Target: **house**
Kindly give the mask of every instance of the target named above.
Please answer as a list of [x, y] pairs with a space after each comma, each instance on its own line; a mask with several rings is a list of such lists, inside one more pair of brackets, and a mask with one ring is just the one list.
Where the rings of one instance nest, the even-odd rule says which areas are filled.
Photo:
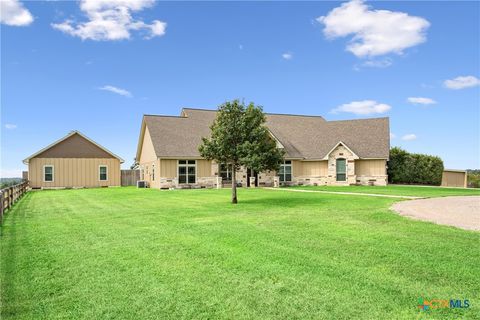
[[102, 187], [113, 186], [120, 186], [120, 164], [125, 161], [105, 148], [87, 137], [78, 131], [72, 131], [66, 136], [44, 148], [23, 160], [24, 164], [28, 165], [28, 178], [30, 187], [46, 189], [53, 188]]
[[[254, 185], [265, 186], [273, 185], [274, 177], [278, 176], [281, 183], [291, 185], [349, 185], [353, 184], [374, 185], [387, 185], [386, 165], [389, 155], [389, 118], [381, 118], [339, 121], [328, 121], [320, 116], [312, 116], [266, 113], [266, 125], [280, 148], [285, 150], [285, 160], [278, 172], [254, 172], [248, 168], [242, 168], [237, 176], [238, 182], [243, 186], [250, 186], [250, 177], [255, 177]], [[210, 127], [216, 116], [216, 110], [183, 108], [179, 116], [143, 115], [136, 157], [141, 171], [140, 175], [151, 187], [158, 188], [183, 187], [212, 187], [231, 181], [231, 170], [226, 164], [220, 164], [202, 158], [198, 150], [202, 138], [210, 135]]]

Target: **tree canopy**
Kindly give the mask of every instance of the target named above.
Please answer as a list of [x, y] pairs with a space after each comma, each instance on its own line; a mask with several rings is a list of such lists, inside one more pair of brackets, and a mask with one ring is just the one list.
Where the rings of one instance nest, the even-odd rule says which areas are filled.
[[200, 154], [205, 158], [209, 160], [214, 160], [220, 164], [230, 165], [233, 169], [232, 184], [232, 203], [237, 203], [236, 184], [236, 171], [242, 166], [258, 172], [269, 171], [278, 171], [279, 167], [283, 160], [284, 151], [278, 148], [276, 142], [265, 125], [266, 119], [265, 115], [261, 106], [257, 106], [253, 103], [246, 105], [238, 100], [234, 100], [220, 105], [214, 122], [211, 126], [211, 134], [209, 138], [202, 137], [202, 144], [199, 148]]

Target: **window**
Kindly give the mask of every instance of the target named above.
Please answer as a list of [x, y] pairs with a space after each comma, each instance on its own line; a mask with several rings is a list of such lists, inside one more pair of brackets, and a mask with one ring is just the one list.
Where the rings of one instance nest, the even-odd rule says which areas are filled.
[[336, 180], [339, 181], [346, 181], [346, 159], [340, 158], [336, 160]]
[[292, 165], [291, 160], [287, 160], [282, 164], [280, 165], [280, 169], [279, 174], [280, 178], [280, 182], [288, 182], [292, 181]]
[[99, 168], [99, 180], [102, 181], [107, 181], [108, 179], [107, 168], [108, 167], [104, 165], [100, 165]]
[[194, 160], [179, 160], [178, 165], [178, 180], [179, 184], [183, 184], [188, 183], [194, 184], [196, 181], [196, 161]]
[[45, 165], [44, 168], [44, 182], [53, 182], [54, 180], [54, 166], [50, 165]]
[[152, 165], [152, 181], [155, 181], [155, 165]]
[[231, 181], [232, 179], [232, 165], [230, 164], [221, 164], [220, 167], [220, 175], [222, 178], [222, 180]]

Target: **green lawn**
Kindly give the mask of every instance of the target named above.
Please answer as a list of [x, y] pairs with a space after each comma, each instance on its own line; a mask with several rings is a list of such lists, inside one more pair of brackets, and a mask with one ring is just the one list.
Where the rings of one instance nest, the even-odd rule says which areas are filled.
[[407, 196], [426, 197], [424, 198], [432, 197], [455, 196], [462, 196], [471, 195], [480, 196], [480, 189], [475, 189], [471, 188], [467, 189], [461, 188], [426, 187], [422, 186], [389, 185], [384, 187], [380, 186], [301, 186], [287, 187], [298, 189], [337, 192], [343, 192], [366, 193], [373, 194], [396, 195]]
[[[395, 199], [312, 193], [282, 192], [261, 189], [239, 190], [239, 205], [229, 205], [230, 190], [195, 190], [167, 191], [127, 188], [29, 192], [6, 216], [0, 241], [1, 257], [1, 319], [312, 319], [353, 319], [474, 318], [480, 314], [480, 233], [408, 219], [392, 213], [388, 209]], [[428, 299], [469, 299], [471, 307], [467, 309], [444, 309], [421, 311], [416, 307], [419, 296]]]

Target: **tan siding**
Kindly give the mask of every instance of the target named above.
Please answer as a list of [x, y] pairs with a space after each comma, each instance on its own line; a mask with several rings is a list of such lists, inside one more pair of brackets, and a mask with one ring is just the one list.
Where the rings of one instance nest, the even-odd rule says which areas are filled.
[[212, 176], [211, 169], [212, 165], [211, 161], [207, 160], [197, 160], [197, 177], [207, 177]]
[[145, 163], [150, 163], [156, 160], [157, 158], [148, 128], [149, 127], [146, 127], [143, 139], [141, 152], [140, 155], [140, 159], [138, 159], [139, 164], [141, 165]]
[[292, 173], [293, 177], [303, 176], [303, 162], [294, 160], [293, 162], [292, 160]]
[[177, 160], [167, 159], [161, 159], [160, 164], [160, 173], [162, 178], [175, 178], [177, 175]]
[[302, 171], [301, 176], [313, 176], [311, 177], [327, 176], [328, 165], [328, 161], [305, 161], [303, 162], [302, 163]]
[[[118, 159], [112, 158], [107, 158], [103, 159], [99, 158], [94, 159], [80, 158], [34, 158], [29, 160], [29, 169], [30, 185], [35, 188], [46, 188], [51, 187], [55, 188], [68, 187], [88, 187], [111, 186], [120, 186], [120, 163]], [[54, 165], [54, 182], [43, 182], [43, 167], [46, 165]], [[106, 165], [108, 168], [108, 181], [99, 181], [99, 165]]]
[[381, 159], [379, 160], [356, 160], [355, 163], [355, 174], [358, 176], [364, 175], [369, 176], [382, 176], [386, 175], [386, 160]]
[[442, 181], [441, 185], [443, 186], [452, 187], [466, 187], [467, 181], [465, 172], [445, 171], [444, 171], [442, 175]]

